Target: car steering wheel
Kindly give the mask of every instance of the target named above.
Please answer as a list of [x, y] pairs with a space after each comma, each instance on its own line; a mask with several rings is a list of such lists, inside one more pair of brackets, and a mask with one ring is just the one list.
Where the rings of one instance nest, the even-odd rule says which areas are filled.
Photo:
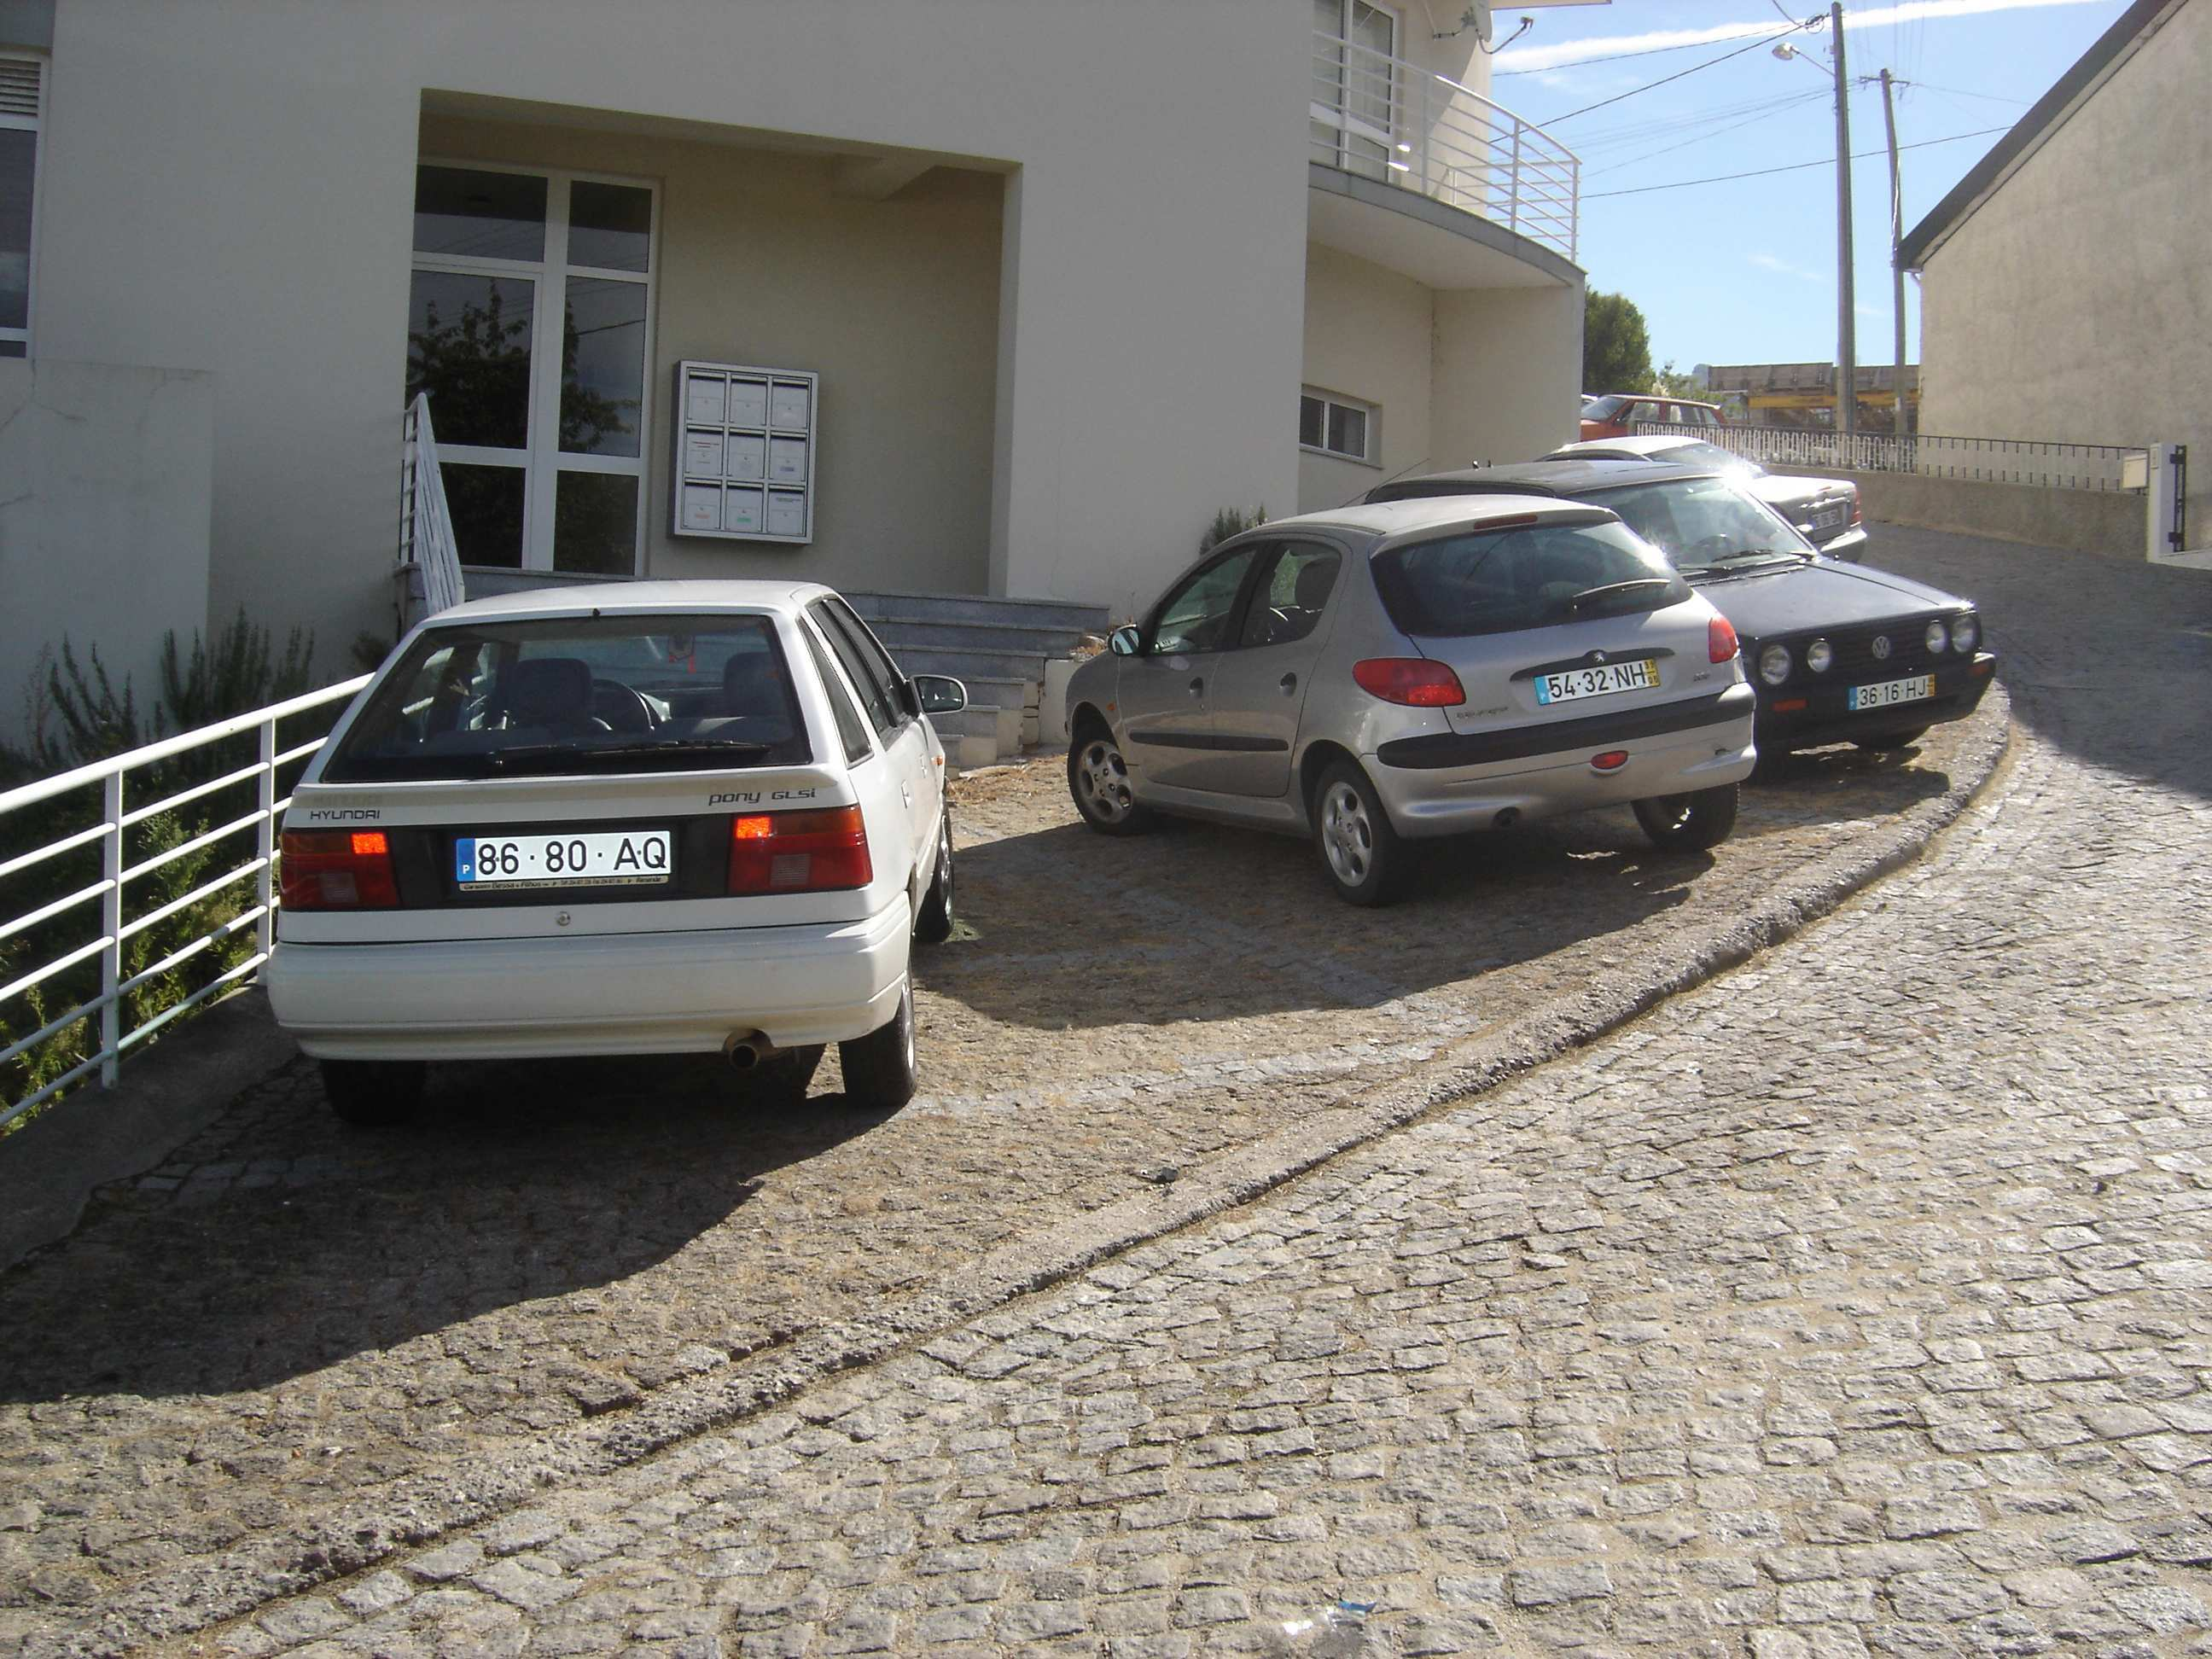
[[637, 690], [619, 681], [596, 678], [592, 684], [592, 705], [594, 716], [613, 732], [650, 732], [659, 720], [651, 702]]

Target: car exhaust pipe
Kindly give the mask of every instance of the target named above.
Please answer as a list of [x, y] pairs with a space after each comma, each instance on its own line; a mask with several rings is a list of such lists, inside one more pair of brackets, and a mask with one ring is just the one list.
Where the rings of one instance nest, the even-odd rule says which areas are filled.
[[1498, 811], [1493, 821], [1493, 827], [1501, 830], [1511, 827], [1520, 817], [1520, 809], [1514, 807], [1507, 807]]
[[781, 1053], [762, 1033], [756, 1031], [738, 1031], [730, 1034], [723, 1046], [723, 1057], [734, 1070], [749, 1071]]

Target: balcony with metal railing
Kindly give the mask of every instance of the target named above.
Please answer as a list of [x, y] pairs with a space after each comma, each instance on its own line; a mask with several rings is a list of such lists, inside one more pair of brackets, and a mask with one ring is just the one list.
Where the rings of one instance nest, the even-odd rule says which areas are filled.
[[1310, 111], [1310, 160], [1347, 174], [1389, 185], [1487, 221], [1572, 262], [1577, 258], [1579, 160], [1548, 133], [1449, 76], [1322, 30], [1314, 35]]

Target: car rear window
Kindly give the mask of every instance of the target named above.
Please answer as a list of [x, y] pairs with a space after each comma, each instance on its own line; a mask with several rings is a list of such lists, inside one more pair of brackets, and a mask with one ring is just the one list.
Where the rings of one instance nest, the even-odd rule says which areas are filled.
[[1656, 610], [1688, 598], [1690, 588], [1659, 554], [1617, 521], [1553, 522], [1488, 529], [1387, 550], [1371, 561], [1377, 590], [1394, 623], [1409, 636], [1449, 637], [1495, 633]]
[[1620, 396], [1601, 396], [1593, 399], [1585, 405], [1581, 412], [1581, 418], [1596, 421], [1610, 420], [1630, 399]]
[[382, 678], [323, 770], [327, 782], [730, 769], [806, 763], [813, 756], [773, 621], [763, 615], [634, 615], [457, 624], [425, 630]]
[[1699, 570], [1735, 558], [1809, 554], [1813, 550], [1790, 526], [1722, 477], [1702, 476], [1604, 491], [1601, 500], [1647, 541], [1662, 549], [1679, 567]]

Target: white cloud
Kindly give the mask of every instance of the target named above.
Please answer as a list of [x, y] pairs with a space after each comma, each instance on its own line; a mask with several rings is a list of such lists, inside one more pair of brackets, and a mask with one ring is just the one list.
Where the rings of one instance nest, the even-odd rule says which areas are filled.
[[1754, 252], [1747, 256], [1749, 263], [1764, 270], [1805, 281], [1816, 283], [1827, 280], [1826, 274], [1793, 264], [1776, 256], [1764, 252]]
[[[1779, 18], [1771, 17], [1700, 28], [1646, 32], [1639, 34], [1594, 38], [1506, 50], [1493, 59], [1493, 72], [1510, 73], [1551, 70], [1616, 54], [1728, 42], [1777, 33], [1782, 26]], [[2095, 0], [1904, 0], [1904, 3], [1846, 12], [1845, 28], [1857, 30], [1926, 20], [1937, 20], [2063, 5], [2093, 3]], [[1826, 34], [1826, 22], [1816, 33]]]

